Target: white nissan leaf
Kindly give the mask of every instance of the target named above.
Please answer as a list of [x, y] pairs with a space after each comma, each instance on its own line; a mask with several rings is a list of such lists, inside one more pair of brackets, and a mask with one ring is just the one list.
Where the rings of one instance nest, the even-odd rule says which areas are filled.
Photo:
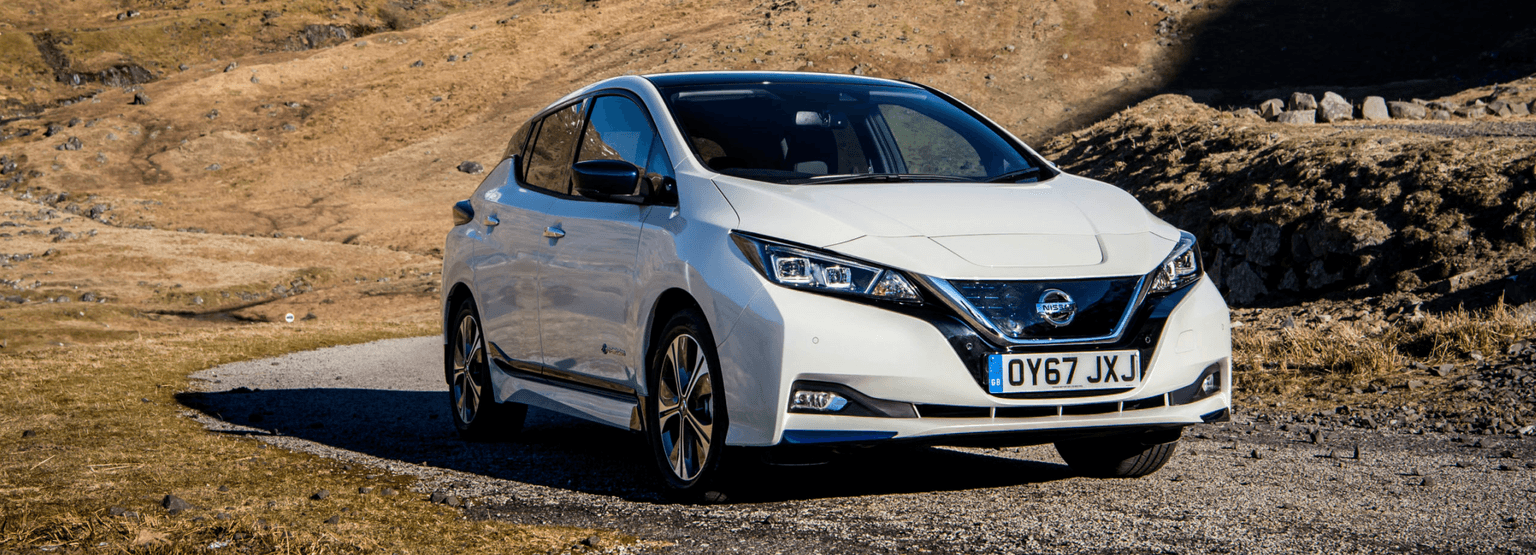
[[1132, 477], [1151, 473], [1168, 461], [1184, 426], [1227, 419], [1231, 404], [1231, 347], [1228, 308], [1204, 270], [1193, 236], [1159, 220], [1119, 188], [1063, 173], [998, 125], [940, 91], [910, 82], [814, 73], [710, 72], [617, 77], [577, 90], [534, 116], [513, 135], [499, 163], [467, 200], [457, 203], [444, 251], [443, 296], [445, 367], [455, 427], [468, 439], [499, 436], [519, 429], [528, 405], [643, 433], [668, 489], [699, 493], [714, 479], [726, 446], [863, 445], [892, 442], [1002, 446], [1053, 443], [1064, 460], [1083, 476]]

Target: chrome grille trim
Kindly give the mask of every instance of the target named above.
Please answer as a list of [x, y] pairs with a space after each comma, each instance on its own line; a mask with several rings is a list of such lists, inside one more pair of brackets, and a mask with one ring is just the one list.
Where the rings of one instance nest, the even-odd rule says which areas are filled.
[[1010, 346], [1014, 345], [1023, 346], [1086, 344], [1113, 343], [1120, 339], [1137, 309], [1141, 307], [1147, 296], [1146, 284], [1147, 276], [1145, 275], [1138, 279], [1135, 288], [1136, 292], [1113, 329], [1109, 334], [1095, 337], [1060, 339], [1017, 339], [1009, 337], [994, 325], [988, 318], [945, 279], [913, 274], [932, 291], [936, 293], [935, 297], [958, 314], [971, 326], [988, 339], [1000, 345]]

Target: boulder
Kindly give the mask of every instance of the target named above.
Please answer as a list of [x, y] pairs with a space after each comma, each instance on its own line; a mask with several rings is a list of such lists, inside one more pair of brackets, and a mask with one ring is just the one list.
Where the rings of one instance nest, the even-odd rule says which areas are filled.
[[1279, 99], [1270, 99], [1263, 102], [1259, 105], [1259, 114], [1267, 120], [1273, 121], [1278, 118], [1281, 113], [1285, 111], [1285, 105], [1283, 101]]
[[1241, 305], [1246, 304], [1266, 295], [1269, 293], [1260, 276], [1252, 270], [1248, 263], [1242, 263], [1233, 268], [1228, 274], [1225, 281], [1228, 290], [1227, 299], [1234, 304]]
[[1530, 111], [1527, 105], [1521, 102], [1513, 102], [1509, 104], [1512, 115], [1518, 117], [1530, 115]]
[[1277, 122], [1281, 123], [1301, 125], [1310, 125], [1315, 123], [1316, 119], [1316, 110], [1293, 110], [1281, 113], [1277, 118]]
[[1331, 92], [1326, 92], [1320, 105], [1319, 112], [1319, 119], [1329, 123], [1334, 123], [1342, 121], [1354, 119], [1354, 110], [1352, 105], [1348, 101], [1338, 94]]
[[1470, 105], [1456, 110], [1454, 112], [1457, 116], [1469, 119], [1480, 119], [1488, 114], [1486, 106], [1476, 105]]
[[1425, 119], [1428, 115], [1428, 110], [1425, 106], [1412, 102], [1407, 102], [1396, 101], [1388, 103], [1388, 109], [1391, 117], [1395, 119]]
[[1316, 110], [1318, 106], [1316, 99], [1313, 95], [1300, 92], [1294, 92], [1290, 97], [1287, 106], [1287, 111], [1295, 111]]
[[1508, 103], [1502, 100], [1495, 100], [1495, 101], [1487, 105], [1486, 110], [1493, 115], [1501, 118], [1505, 118], [1513, 116], [1513, 112]]
[[1438, 109], [1430, 111], [1429, 115], [1429, 119], [1438, 120], [1448, 120], [1452, 119], [1452, 115], [1450, 111]]
[[1235, 116], [1243, 118], [1259, 118], [1259, 113], [1255, 110], [1251, 108], [1242, 108], [1235, 111], [1234, 114]]
[[1369, 96], [1363, 101], [1361, 109], [1361, 115], [1363, 119], [1373, 121], [1379, 121], [1388, 120], [1392, 117], [1384, 98], [1377, 96]]

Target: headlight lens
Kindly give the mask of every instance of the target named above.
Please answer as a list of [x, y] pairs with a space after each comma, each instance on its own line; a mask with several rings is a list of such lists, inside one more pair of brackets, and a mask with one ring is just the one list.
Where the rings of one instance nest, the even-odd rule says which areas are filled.
[[785, 287], [903, 302], [921, 302], [921, 296], [909, 280], [898, 271], [812, 249], [785, 244], [732, 231], [731, 237], [746, 256], [770, 281]]
[[1150, 276], [1151, 283], [1148, 292], [1154, 294], [1173, 291], [1198, 281], [1203, 272], [1199, 252], [1192, 234], [1183, 231], [1174, 250]]

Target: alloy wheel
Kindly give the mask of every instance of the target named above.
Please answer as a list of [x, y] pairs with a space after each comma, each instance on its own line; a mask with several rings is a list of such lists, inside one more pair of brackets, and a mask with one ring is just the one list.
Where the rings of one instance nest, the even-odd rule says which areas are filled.
[[714, 386], [706, 356], [697, 340], [687, 333], [676, 336], [668, 346], [660, 368], [660, 377], [657, 395], [657, 423], [662, 451], [675, 477], [685, 482], [694, 480], [707, 465], [715, 425], [714, 402]]
[[476, 366], [484, 362], [484, 347], [478, 323], [473, 315], [466, 314], [460, 320], [453, 352], [451, 383], [455, 411], [459, 421], [467, 425], [473, 423], [480, 411], [481, 389], [483, 385], [476, 381]]

